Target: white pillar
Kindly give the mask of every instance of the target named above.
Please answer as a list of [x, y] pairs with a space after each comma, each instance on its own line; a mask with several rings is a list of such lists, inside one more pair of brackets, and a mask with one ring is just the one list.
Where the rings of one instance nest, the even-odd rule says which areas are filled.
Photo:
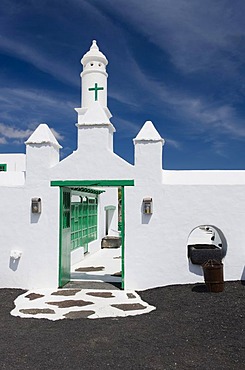
[[26, 145], [26, 178], [27, 182], [37, 182], [44, 180], [49, 180], [49, 169], [54, 166], [59, 162], [59, 150], [61, 147], [55, 138], [53, 134], [49, 128], [46, 124], [40, 124], [38, 127], [25, 143]]
[[153, 183], [162, 183], [162, 148], [164, 141], [159, 134], [155, 128], [151, 121], [147, 121], [142, 128], [139, 133], [134, 140], [135, 150], [135, 164], [136, 174], [137, 178], [144, 182]]

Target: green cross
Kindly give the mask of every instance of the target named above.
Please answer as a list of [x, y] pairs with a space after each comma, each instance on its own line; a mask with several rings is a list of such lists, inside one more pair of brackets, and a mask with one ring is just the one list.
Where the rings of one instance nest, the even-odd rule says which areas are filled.
[[104, 88], [102, 87], [98, 87], [98, 85], [99, 84], [95, 83], [95, 87], [91, 88], [88, 88], [89, 91], [95, 91], [95, 101], [99, 100], [98, 99], [98, 91], [100, 90], [104, 90]]

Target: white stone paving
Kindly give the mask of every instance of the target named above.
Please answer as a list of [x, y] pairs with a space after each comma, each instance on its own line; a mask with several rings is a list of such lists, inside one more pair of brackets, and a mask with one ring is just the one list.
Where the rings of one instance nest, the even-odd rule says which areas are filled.
[[[14, 316], [18, 316], [22, 318], [35, 318], [39, 319], [43, 318], [55, 321], [56, 320], [66, 319], [65, 315], [72, 312], [86, 315], [86, 311], [90, 311], [87, 318], [92, 319], [114, 317], [122, 317], [139, 315], [148, 313], [156, 309], [142, 300], [136, 292], [116, 289], [111, 290], [99, 289], [82, 289], [74, 287], [69, 289], [37, 289], [31, 290], [19, 296], [15, 301], [15, 308], [10, 312]], [[87, 255], [84, 259], [71, 267], [71, 281], [80, 282], [78, 281], [105, 282], [120, 282], [122, 278], [112, 275], [121, 271], [121, 248], [117, 249], [103, 249], [91, 255]], [[73, 306], [64, 308], [60, 308], [49, 303], [52, 302], [73, 301], [83, 301], [92, 303], [82, 306]], [[83, 272], [74, 271], [79, 268], [94, 267], [98, 267], [103, 266], [103, 271]], [[116, 304], [136, 305], [140, 303], [143, 307], [139, 309], [140, 306], [131, 306], [131, 310], [128, 305], [126, 311], [120, 308], [112, 307]], [[28, 313], [20, 310], [52, 310], [54, 313]], [[91, 296], [90, 293], [111, 293], [111, 297], [107, 298]], [[53, 295], [59, 291], [59, 293], [66, 292], [75, 292], [75, 295]], [[34, 299], [27, 298], [31, 294], [41, 295]]]
[[[122, 278], [112, 275], [121, 271], [121, 248], [114, 249], [106, 248], [100, 250], [94, 254], [85, 256], [85, 258], [78, 263], [73, 265], [71, 269], [71, 280], [74, 281], [80, 280], [79, 281], [87, 280], [92, 281], [120, 282]], [[76, 269], [91, 266], [95, 267], [102, 266], [104, 267], [102, 271], [90, 272], [77, 272]]]
[[[51, 295], [53, 292], [57, 292], [58, 289], [38, 289], [29, 291], [19, 296], [15, 301], [15, 308], [11, 311], [11, 315], [23, 318], [36, 318], [38, 319], [45, 318], [53, 321], [67, 318], [63, 315], [73, 312], [90, 311], [96, 312], [88, 316], [89, 319], [121, 317], [145, 314], [155, 310], [155, 307], [143, 301], [137, 293], [133, 291], [111, 290], [85, 289], [78, 290], [76, 294], [71, 296]], [[60, 308], [55, 305], [51, 305], [50, 302], [55, 302], [68, 301], [72, 300], [76, 301], [81, 300], [92, 303], [81, 307], [76, 305], [71, 307], [64, 308]], [[125, 311], [121, 309], [111, 306], [115, 304], [140, 304], [146, 308], [140, 309], [133, 309]], [[49, 309], [54, 310], [54, 313], [47, 313], [29, 314], [21, 312], [24, 309]], [[102, 293], [109, 292], [113, 295], [110, 298], [94, 297], [86, 293], [92, 293], [93, 292]], [[27, 297], [31, 293], [39, 294], [44, 296], [32, 300]], [[136, 298], [129, 298], [126, 294], [131, 293]], [[61, 289], [58, 291], [70, 290], [74, 289]]]

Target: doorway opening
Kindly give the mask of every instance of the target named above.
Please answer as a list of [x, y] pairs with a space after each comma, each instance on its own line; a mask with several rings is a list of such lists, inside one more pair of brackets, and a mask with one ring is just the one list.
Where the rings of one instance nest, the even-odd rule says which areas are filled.
[[[84, 181], [52, 181], [51, 186], [60, 186], [60, 232], [59, 273], [59, 288], [76, 281], [110, 281], [119, 284], [122, 289], [124, 288], [124, 261], [125, 239], [125, 186], [134, 186], [134, 180], [88, 180]], [[116, 248], [109, 246], [102, 248], [102, 239], [106, 237], [122, 241]], [[121, 220], [118, 219], [119, 202], [121, 210]], [[117, 270], [112, 274], [110, 268], [116, 268], [111, 266], [118, 266]], [[101, 262], [105, 259], [105, 263], [96, 263], [96, 259]]]

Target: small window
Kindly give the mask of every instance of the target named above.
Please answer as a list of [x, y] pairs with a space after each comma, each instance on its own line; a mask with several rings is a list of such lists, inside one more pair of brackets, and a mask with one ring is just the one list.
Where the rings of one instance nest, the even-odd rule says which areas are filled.
[[0, 164], [0, 171], [5, 171], [6, 173], [7, 169], [7, 164]]

